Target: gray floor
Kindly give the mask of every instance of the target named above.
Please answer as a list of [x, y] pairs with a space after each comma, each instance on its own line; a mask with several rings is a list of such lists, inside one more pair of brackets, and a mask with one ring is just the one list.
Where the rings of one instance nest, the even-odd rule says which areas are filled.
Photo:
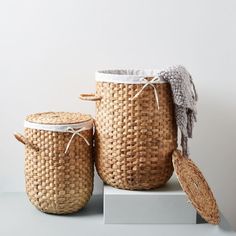
[[141, 224], [140, 225], [136, 224], [123, 225], [119, 224], [113, 225], [106, 225], [103, 223], [102, 208], [102, 196], [98, 195], [93, 196], [86, 208], [83, 209], [76, 214], [65, 216], [60, 216], [45, 214], [39, 211], [32, 206], [24, 193], [0, 193], [0, 236], [11, 236], [15, 235], [30, 236], [77, 236], [101, 236], [132, 235], [141, 236], [156, 235], [166, 236], [171, 235], [190, 236], [231, 235], [236, 235], [236, 233], [230, 230], [230, 228], [223, 216], [219, 226], [215, 226], [207, 224], [187, 225], [157, 225], [151, 224], [147, 225]]

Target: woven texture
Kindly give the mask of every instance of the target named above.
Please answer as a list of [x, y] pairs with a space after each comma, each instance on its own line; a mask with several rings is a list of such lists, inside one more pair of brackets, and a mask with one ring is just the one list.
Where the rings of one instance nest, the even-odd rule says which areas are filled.
[[210, 188], [203, 175], [196, 165], [189, 159], [182, 156], [180, 151], [173, 151], [173, 163], [175, 171], [181, 186], [188, 196], [189, 199], [198, 212], [208, 223], [215, 224], [219, 224], [220, 220], [219, 212], [217, 204], [212, 192]]
[[193, 128], [194, 122], [196, 122], [197, 111], [196, 108], [196, 103], [198, 98], [194, 83], [190, 74], [183, 66], [172, 66], [167, 69], [160, 72], [159, 77], [167, 81], [171, 86], [175, 108], [175, 113], [176, 121], [177, 125], [181, 132], [181, 144], [183, 153], [185, 156], [189, 156], [188, 143], [188, 138], [192, 138]]
[[[25, 169], [26, 191], [31, 202], [39, 209], [44, 212], [58, 214], [65, 214], [75, 212], [84, 206], [90, 198], [93, 188], [93, 177], [94, 173], [93, 168], [92, 145], [88, 146], [81, 137], [77, 135], [74, 137], [67, 154], [65, 154], [65, 149], [71, 137], [71, 133], [56, 132], [25, 128], [25, 136], [29, 143], [31, 143], [38, 148], [38, 152], [33, 149], [30, 145], [26, 145], [25, 162]], [[92, 117], [90, 117], [75, 113], [42, 113], [28, 116], [26, 120], [31, 122], [35, 122], [51, 124], [55, 124], [78, 123]], [[81, 132], [86, 139], [92, 144], [92, 130], [93, 129]]]
[[79, 113], [58, 112], [45, 112], [43, 113], [39, 113], [28, 115], [26, 118], [27, 121], [42, 124], [49, 124], [53, 125], [66, 124], [75, 124], [87, 121], [91, 119], [91, 116]]
[[101, 97], [101, 101], [96, 101], [97, 110], [96, 121], [96, 166], [98, 173], [104, 182], [114, 187], [133, 190], [136, 189], [149, 189], [156, 188], [166, 183], [173, 173], [173, 167], [171, 157], [173, 151], [177, 145], [177, 131], [174, 113], [174, 107], [170, 88], [170, 84], [156, 84], [159, 98], [160, 108], [158, 111], [152, 86], [145, 88], [141, 94], [135, 99], [131, 100], [135, 95], [143, 86], [143, 84], [129, 84], [97, 82], [96, 95]]

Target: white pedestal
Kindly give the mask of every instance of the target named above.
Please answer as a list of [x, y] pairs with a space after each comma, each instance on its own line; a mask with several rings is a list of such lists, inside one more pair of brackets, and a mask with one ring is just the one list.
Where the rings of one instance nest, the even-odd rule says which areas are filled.
[[159, 224], [196, 224], [197, 213], [190, 203], [188, 203], [186, 195], [181, 188], [176, 178], [172, 176], [172, 179], [163, 187], [159, 188], [155, 190], [145, 191], [134, 191], [122, 190], [114, 188], [110, 186], [104, 185], [104, 222], [107, 224], [121, 223], [124, 224], [146, 223]]

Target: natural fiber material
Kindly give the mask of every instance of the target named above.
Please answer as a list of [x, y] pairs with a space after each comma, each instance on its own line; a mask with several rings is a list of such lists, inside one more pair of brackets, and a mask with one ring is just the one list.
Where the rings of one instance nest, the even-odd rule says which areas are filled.
[[63, 124], [67, 125], [68, 124], [76, 124], [87, 121], [92, 119], [90, 115], [83, 114], [79, 113], [58, 112], [46, 112], [42, 113], [38, 113], [29, 115], [26, 117], [26, 121], [42, 124], [48, 124], [52, 125]]
[[[144, 89], [148, 87], [152, 87], [154, 92], [156, 101], [159, 107], [158, 94], [155, 88], [154, 84], [159, 83], [169, 83], [171, 87], [172, 93], [173, 101], [175, 105], [175, 117], [177, 125], [181, 132], [181, 144], [184, 155], [189, 156], [188, 142], [188, 138], [192, 138], [193, 128], [194, 122], [196, 122], [196, 117], [197, 113], [196, 108], [196, 103], [198, 98], [194, 84], [191, 76], [189, 72], [181, 65], [176, 66], [172, 66], [168, 68], [160, 70], [105, 70], [96, 72], [96, 81], [99, 82], [117, 83], [128, 84], [144, 84], [142, 88], [134, 95], [133, 100], [142, 93]], [[83, 100], [92, 100], [87, 97], [83, 96]], [[94, 97], [93, 100], [99, 100], [97, 95], [97, 98]], [[147, 78], [151, 78], [148, 81]]]
[[178, 150], [173, 152], [173, 163], [175, 171], [182, 188], [186, 193], [189, 199], [200, 215], [208, 222], [212, 224], [219, 224], [220, 220], [219, 212], [217, 204], [212, 192], [202, 173], [198, 168], [193, 162], [193, 161], [181, 155], [181, 152]]
[[173, 168], [171, 158], [172, 153], [177, 145], [177, 131], [174, 113], [174, 108], [170, 86], [168, 83], [154, 84], [158, 92], [159, 102], [159, 111], [153, 91], [153, 87], [149, 86], [135, 99], [132, 98], [141, 90], [144, 84], [125, 84], [119, 83], [97, 82], [96, 97], [101, 97], [101, 100], [96, 102], [97, 107], [96, 124], [96, 166], [98, 173], [104, 182], [114, 187], [125, 189], [149, 189], [156, 188], [166, 183], [173, 173]]
[[[38, 150], [33, 149], [30, 145], [26, 144], [25, 163], [25, 169], [26, 191], [31, 202], [39, 209], [45, 212], [59, 214], [65, 214], [75, 212], [84, 207], [90, 198], [93, 188], [93, 178], [94, 172], [93, 168], [92, 145], [87, 145], [82, 137], [75, 135], [66, 154], [65, 151], [67, 145], [71, 138], [72, 134], [68, 132], [57, 132], [26, 128], [25, 129], [25, 138], [27, 142], [33, 144]], [[46, 124], [74, 124], [86, 121], [92, 118], [87, 115], [82, 115], [78, 113], [57, 113], [51, 112], [49, 113], [40, 113], [31, 115], [26, 118], [27, 121], [32, 122]], [[90, 143], [92, 143], [92, 129], [80, 132]]]

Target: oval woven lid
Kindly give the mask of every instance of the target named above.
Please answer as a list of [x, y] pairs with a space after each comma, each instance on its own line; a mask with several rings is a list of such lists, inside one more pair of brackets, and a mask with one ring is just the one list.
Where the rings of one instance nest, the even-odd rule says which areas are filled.
[[26, 121], [35, 123], [44, 124], [58, 125], [63, 124], [75, 124], [88, 121], [92, 119], [93, 118], [89, 115], [82, 114], [80, 113], [62, 112], [45, 112], [43, 113], [38, 113], [29, 115], [26, 117]]
[[219, 224], [220, 220], [219, 211], [216, 201], [210, 188], [208, 184], [203, 175], [199, 169], [193, 162], [193, 161], [187, 158], [183, 157], [180, 151], [178, 150], [173, 152], [172, 159], [175, 171], [181, 186], [186, 193], [189, 199], [198, 212], [208, 223], [215, 224]]

